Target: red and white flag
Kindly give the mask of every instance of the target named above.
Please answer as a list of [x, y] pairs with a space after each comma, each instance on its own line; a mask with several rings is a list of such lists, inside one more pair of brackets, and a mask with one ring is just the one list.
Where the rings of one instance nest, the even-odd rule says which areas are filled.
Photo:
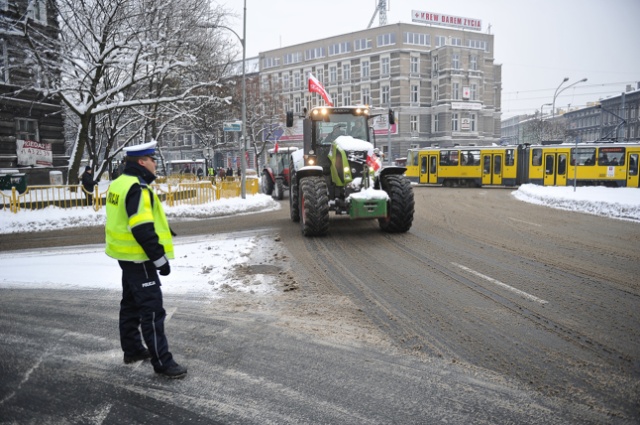
[[279, 146], [277, 141], [275, 142], [274, 151], [276, 153], [278, 153], [279, 149]]
[[309, 73], [308, 88], [309, 92], [315, 92], [321, 95], [325, 101], [329, 106], [334, 106], [330, 95], [326, 91], [320, 82], [314, 77], [312, 73]]
[[381, 167], [381, 159], [375, 154], [371, 155], [367, 155], [367, 157], [366, 162], [369, 167], [374, 170], [374, 172], [379, 170]]

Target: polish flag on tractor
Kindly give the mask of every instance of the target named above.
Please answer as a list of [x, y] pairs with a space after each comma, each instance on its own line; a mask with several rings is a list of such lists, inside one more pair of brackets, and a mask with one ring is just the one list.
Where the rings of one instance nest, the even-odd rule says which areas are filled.
[[309, 92], [315, 92], [321, 95], [325, 101], [329, 106], [334, 106], [330, 95], [326, 91], [320, 82], [316, 79], [312, 73], [309, 74], [308, 88]]
[[378, 155], [374, 153], [373, 155], [367, 155], [367, 157], [366, 162], [369, 167], [374, 170], [374, 172], [378, 171], [381, 167], [381, 159]]

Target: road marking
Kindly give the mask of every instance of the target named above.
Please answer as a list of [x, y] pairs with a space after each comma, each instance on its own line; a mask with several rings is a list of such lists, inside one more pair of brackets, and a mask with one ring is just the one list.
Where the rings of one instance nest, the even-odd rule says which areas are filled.
[[542, 227], [542, 225], [540, 224], [535, 223], [522, 220], [510, 217], [508, 217], [508, 219], [513, 221], [518, 222], [529, 225], [538, 227]]
[[510, 286], [495, 279], [480, 273], [476, 271], [462, 265], [452, 262], [451, 264], [460, 268], [474, 275], [482, 278], [501, 287], [517, 294], [529, 300], [537, 302], [541, 304], [547, 304], [548, 301], [543, 300], [525, 292]]

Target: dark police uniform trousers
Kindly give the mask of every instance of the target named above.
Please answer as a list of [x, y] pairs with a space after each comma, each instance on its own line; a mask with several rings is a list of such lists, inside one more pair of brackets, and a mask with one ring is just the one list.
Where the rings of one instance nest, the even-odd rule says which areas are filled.
[[149, 261], [142, 263], [138, 263], [126, 261], [118, 261], [123, 272], [122, 279], [123, 292], [120, 307], [120, 316], [119, 323], [122, 348], [126, 356], [134, 356], [144, 350], [141, 339], [139, 327], [141, 328], [143, 338], [152, 356], [151, 362], [155, 370], [163, 370], [175, 364], [169, 349], [167, 340], [164, 331], [164, 322], [166, 313], [163, 307], [161, 285], [156, 269], [153, 263]]

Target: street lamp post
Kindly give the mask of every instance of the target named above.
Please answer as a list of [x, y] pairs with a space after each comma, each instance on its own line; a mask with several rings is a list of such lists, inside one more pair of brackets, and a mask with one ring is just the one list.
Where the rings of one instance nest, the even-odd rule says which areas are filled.
[[243, 52], [242, 61], [242, 120], [241, 141], [242, 145], [241, 152], [241, 195], [242, 199], [246, 199], [246, 154], [247, 150], [246, 141], [246, 0], [244, 0], [243, 13], [243, 34], [241, 38], [237, 32], [231, 28], [223, 25], [213, 25], [212, 28], [223, 28], [228, 30], [234, 34], [238, 38], [241, 43]]
[[559, 85], [554, 94], [553, 100], [552, 121], [552, 125], [554, 125], [555, 117], [555, 102], [557, 97], [564, 91], [580, 83], [585, 82], [589, 79], [585, 78], [584, 78], [565, 87], [560, 90], [560, 87], [570, 78], [566, 77], [565, 77], [562, 83]]

